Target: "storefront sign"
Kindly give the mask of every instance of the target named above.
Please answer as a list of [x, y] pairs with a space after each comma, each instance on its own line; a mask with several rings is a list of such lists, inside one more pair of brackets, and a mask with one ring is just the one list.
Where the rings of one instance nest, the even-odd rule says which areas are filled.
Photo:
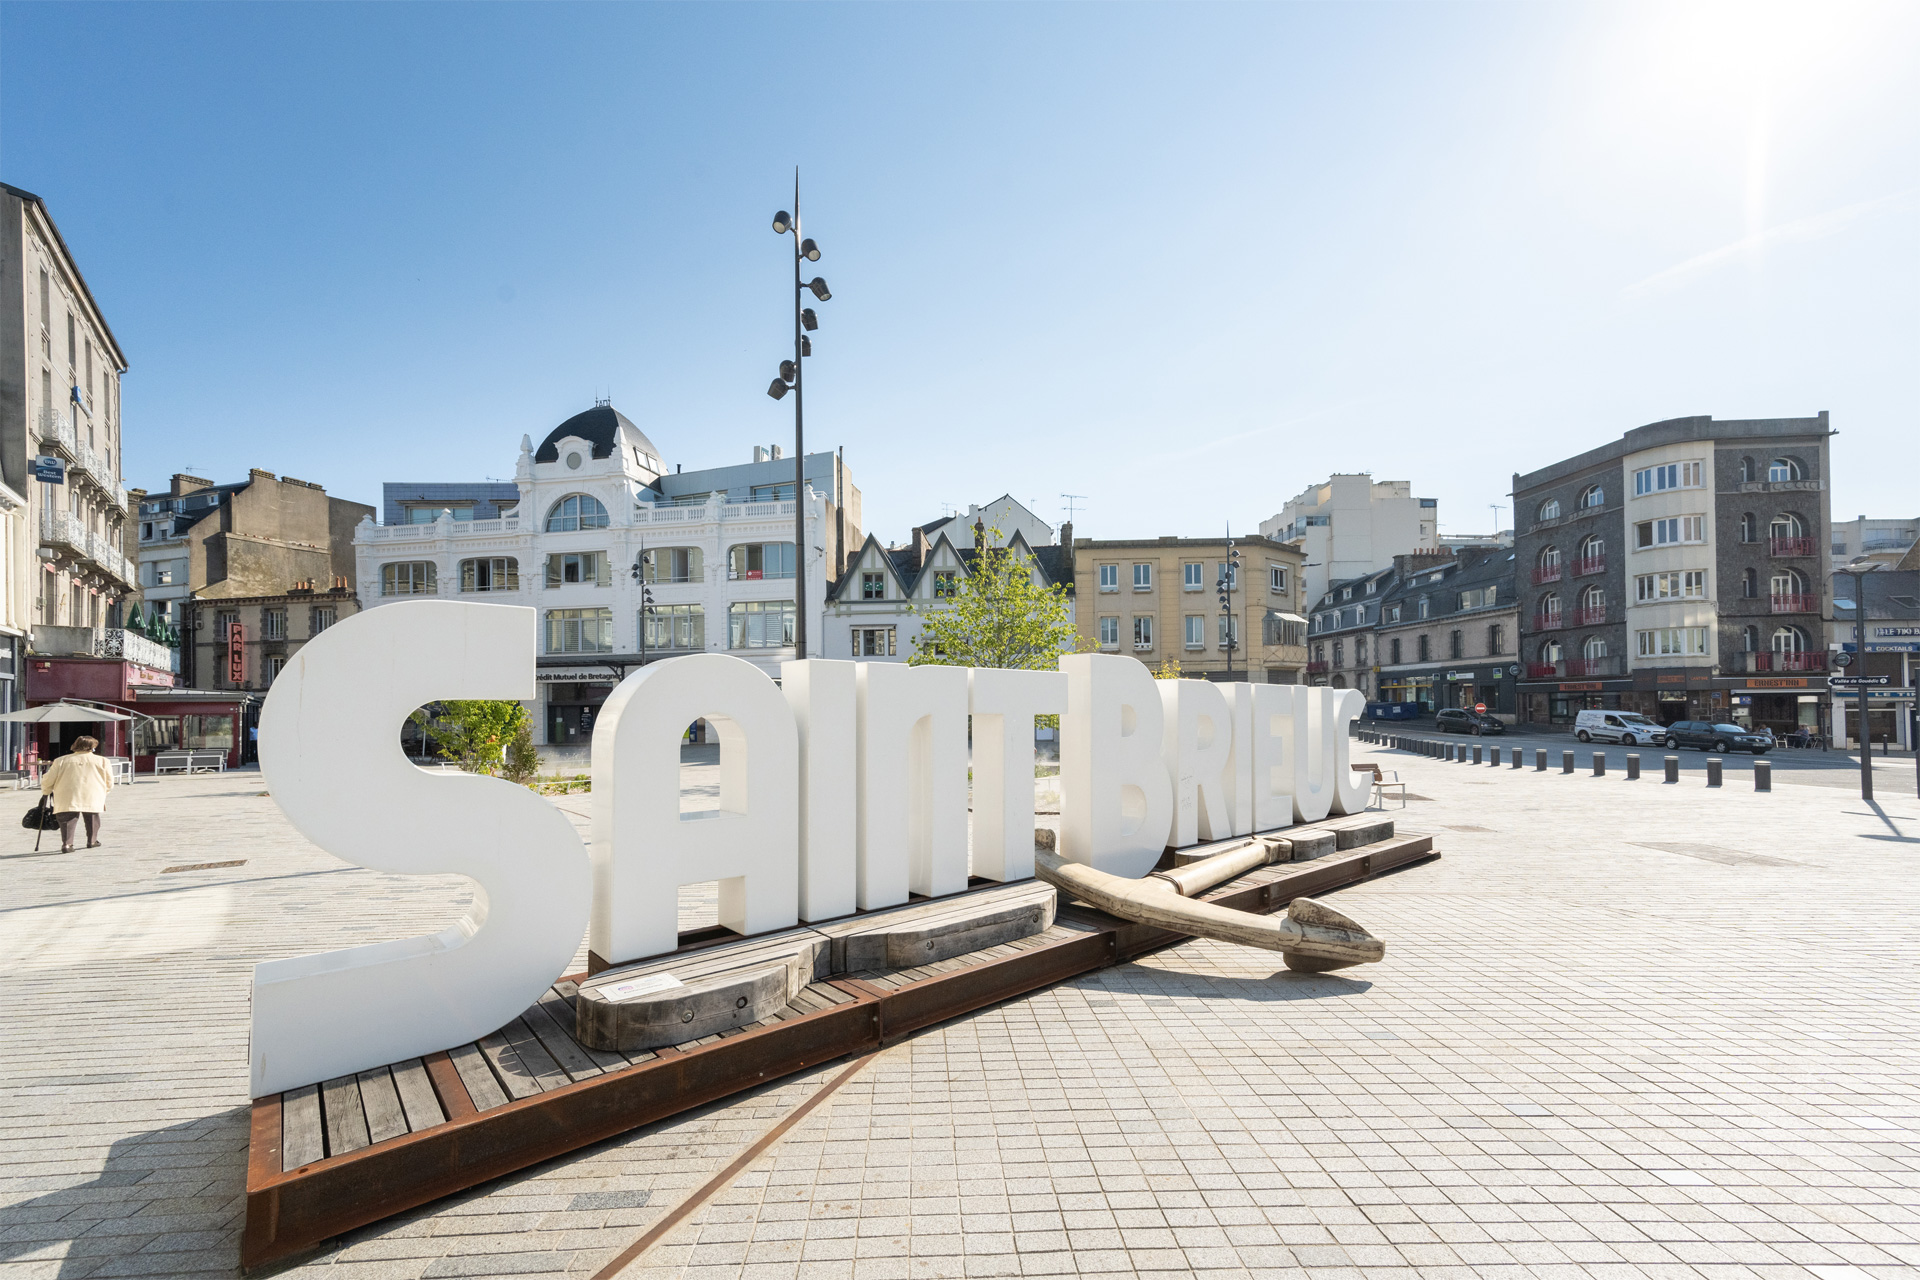
[[1684, 685], [1687, 681], [1686, 675], [1660, 675], [1656, 677], [1656, 683], [1661, 684], [1680, 684]]
[[[678, 656], [634, 671], [609, 696], [592, 733], [592, 853], [562, 811], [526, 789], [498, 779], [417, 769], [399, 751], [399, 728], [418, 706], [447, 699], [528, 699], [535, 694], [536, 611], [527, 607], [421, 600], [358, 613], [306, 642], [274, 682], [259, 720], [259, 763], [273, 797], [300, 834], [350, 863], [398, 875], [462, 875], [476, 887], [468, 914], [437, 934], [258, 964], [253, 978], [251, 1090], [258, 1097], [468, 1043], [514, 1020], [569, 966], [584, 930], [594, 953], [614, 964], [675, 949], [679, 887], [719, 880], [720, 925], [749, 935], [964, 890], [969, 878], [968, 733], [973, 732], [972, 872], [1007, 881], [1032, 875], [1034, 717], [1059, 713], [1062, 725], [1061, 856], [1125, 877], [1146, 875], [1167, 847], [1365, 811], [1372, 779], [1349, 768], [1347, 727], [1366, 707], [1358, 690], [1156, 679], [1142, 663], [1118, 655], [1068, 654], [1052, 672], [813, 660], [783, 663], [779, 685], [750, 662], [721, 653]], [[720, 744], [719, 812], [681, 817], [680, 740], [695, 719], [713, 724]]]
[[1462, 672], [1448, 671], [1445, 678], [1449, 681], [1472, 681], [1474, 678], [1472, 671]]
[[1808, 678], [1756, 678], [1750, 677], [1747, 682], [1747, 686], [1750, 690], [1795, 689], [1811, 687]]
[[610, 685], [618, 682], [619, 676], [609, 670], [563, 670], [557, 671], [543, 670], [537, 673], [538, 683], [551, 684], [593, 683]]
[[1559, 692], [1596, 692], [1602, 690], [1602, 682], [1586, 682], [1562, 683], [1557, 686]]
[[1890, 626], [1881, 626], [1872, 628], [1873, 636], [1881, 638], [1894, 638], [1901, 637], [1920, 638], [1920, 627]]

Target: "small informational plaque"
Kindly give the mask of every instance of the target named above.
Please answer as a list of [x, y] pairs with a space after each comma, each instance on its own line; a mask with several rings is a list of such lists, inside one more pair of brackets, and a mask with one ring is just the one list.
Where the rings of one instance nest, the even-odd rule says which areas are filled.
[[661, 973], [598, 986], [597, 991], [606, 999], [618, 1001], [685, 987], [684, 983], [672, 974]]

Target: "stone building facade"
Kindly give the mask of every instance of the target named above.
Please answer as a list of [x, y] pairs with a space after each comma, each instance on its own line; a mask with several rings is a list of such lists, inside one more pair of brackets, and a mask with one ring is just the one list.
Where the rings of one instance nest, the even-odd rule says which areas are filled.
[[1405, 557], [1394, 582], [1379, 604], [1380, 620], [1374, 641], [1377, 671], [1375, 701], [1418, 704], [1424, 714], [1440, 709], [1485, 706], [1487, 712], [1510, 721], [1517, 715], [1518, 600], [1515, 589], [1515, 552], [1499, 547], [1465, 549], [1448, 558]]
[[1729, 718], [1786, 732], [1798, 726], [1824, 727], [1828, 717], [1823, 619], [1830, 615], [1824, 569], [1829, 523], [1829, 425], [1825, 412], [1813, 418], [1752, 420], [1674, 419], [1630, 430], [1620, 440], [1514, 479], [1518, 562], [1524, 587], [1522, 715], [1529, 721], [1563, 723], [1588, 707], [1634, 710], [1660, 720]]
[[357, 610], [352, 534], [359, 521], [373, 515], [372, 506], [331, 496], [319, 485], [255, 468], [244, 481], [225, 484], [177, 473], [164, 494], [143, 494], [137, 504], [140, 587], [148, 616], [165, 619], [180, 635], [179, 675], [184, 685], [211, 690], [264, 690], [299, 647], [315, 634]]
[[1228, 540], [1167, 537], [1138, 540], [1077, 539], [1073, 545], [1075, 620], [1084, 648], [1129, 654], [1158, 669], [1171, 658], [1185, 675], [1211, 679], [1300, 684], [1308, 658], [1299, 571], [1305, 557], [1299, 549], [1256, 534], [1233, 540], [1240, 554], [1230, 613], [1221, 607], [1217, 586], [1229, 562]]

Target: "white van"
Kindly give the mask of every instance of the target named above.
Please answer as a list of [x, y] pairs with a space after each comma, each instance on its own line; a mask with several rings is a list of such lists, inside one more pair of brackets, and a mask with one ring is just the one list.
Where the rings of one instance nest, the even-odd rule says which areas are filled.
[[1577, 713], [1574, 729], [1576, 738], [1583, 743], [1595, 741], [1615, 742], [1627, 745], [1655, 745], [1664, 740], [1666, 730], [1658, 722], [1638, 713], [1621, 711], [1583, 710]]

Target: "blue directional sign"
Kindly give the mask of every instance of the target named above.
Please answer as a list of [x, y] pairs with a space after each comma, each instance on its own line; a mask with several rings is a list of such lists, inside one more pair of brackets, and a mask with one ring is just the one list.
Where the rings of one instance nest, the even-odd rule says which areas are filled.
[[61, 458], [50, 455], [38, 455], [33, 460], [33, 474], [36, 481], [52, 484], [64, 484], [66, 463]]

